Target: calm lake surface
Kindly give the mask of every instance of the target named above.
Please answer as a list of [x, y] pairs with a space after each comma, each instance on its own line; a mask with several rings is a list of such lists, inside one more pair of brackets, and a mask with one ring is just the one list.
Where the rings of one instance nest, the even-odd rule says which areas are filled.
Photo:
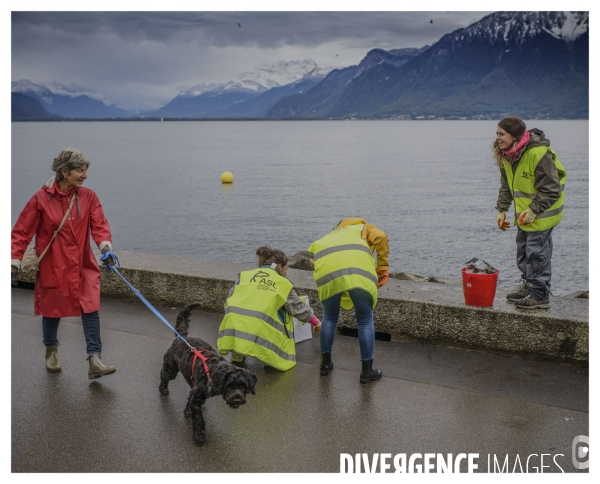
[[[112, 229], [114, 249], [254, 263], [256, 248], [266, 243], [291, 255], [307, 249], [312, 242], [332, 230], [343, 217], [360, 216], [386, 231], [390, 240], [390, 271], [459, 279], [464, 262], [478, 256], [500, 270], [500, 287], [513, 287], [519, 280], [515, 260], [515, 227], [503, 232], [497, 229], [495, 208], [500, 176], [490, 155], [497, 123], [493, 121], [235, 121], [203, 122], [74, 122], [12, 123], [12, 161], [11, 224], [34, 192], [53, 174], [50, 168], [53, 159], [63, 147], [74, 147], [87, 153], [92, 161], [85, 185], [97, 191]], [[527, 127], [543, 129], [568, 172], [564, 217], [553, 233], [554, 244], [552, 294], [563, 295], [589, 288], [589, 121], [541, 121], [526, 121]], [[233, 185], [221, 185], [220, 174], [231, 170], [235, 178]]]

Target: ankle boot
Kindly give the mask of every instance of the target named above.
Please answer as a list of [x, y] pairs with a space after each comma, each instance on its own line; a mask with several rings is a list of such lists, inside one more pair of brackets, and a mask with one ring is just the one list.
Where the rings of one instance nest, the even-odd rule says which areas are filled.
[[61, 367], [60, 363], [58, 359], [57, 344], [52, 346], [46, 346], [45, 359], [47, 371], [52, 372], [61, 372]]
[[89, 379], [99, 378], [105, 375], [111, 374], [116, 371], [116, 367], [112, 366], [106, 366], [101, 362], [100, 358], [101, 358], [100, 354], [93, 354], [88, 358], [89, 363], [89, 367], [88, 376]]
[[362, 361], [362, 370], [360, 376], [360, 383], [363, 384], [369, 383], [369, 382], [380, 379], [382, 376], [382, 371], [379, 369], [372, 370], [373, 359], [370, 360]]
[[325, 376], [329, 375], [329, 372], [333, 370], [333, 363], [331, 360], [331, 353], [321, 353], [320, 356], [320, 374], [321, 376]]

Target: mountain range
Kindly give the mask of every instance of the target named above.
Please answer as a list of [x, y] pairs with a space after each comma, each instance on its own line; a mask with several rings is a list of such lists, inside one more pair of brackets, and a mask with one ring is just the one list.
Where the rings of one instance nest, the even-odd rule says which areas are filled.
[[50, 86], [46, 86], [34, 83], [28, 80], [21, 80], [11, 82], [12, 100], [14, 106], [16, 101], [18, 108], [21, 97], [15, 98], [14, 94], [18, 93], [38, 101], [44, 110], [52, 115], [64, 118], [93, 118], [91, 119], [130, 117], [131, 113], [127, 111], [106, 103], [100, 95], [84, 89], [73, 89], [57, 83]]
[[[218, 84], [199, 84], [180, 94], [156, 111], [143, 113], [144, 117], [204, 119], [349, 119], [497, 118], [508, 113], [526, 118], [587, 118], [589, 114], [589, 12], [499, 12], [487, 16], [472, 25], [445, 35], [435, 44], [418, 49], [371, 50], [358, 65], [335, 70], [321, 69], [312, 61], [288, 62], [242, 75], [232, 81]], [[12, 120], [71, 118], [141, 118], [141, 114], [130, 113], [104, 101], [102, 96], [83, 90], [76, 91], [57, 84], [49, 87], [22, 80], [12, 83], [13, 101]]]
[[557, 117], [574, 118], [587, 117], [589, 111], [588, 66], [589, 60], [588, 13], [542, 12], [502, 12], [487, 16], [477, 23], [449, 34], [411, 59], [399, 65], [389, 61], [389, 56], [381, 62], [364, 69], [359, 66], [331, 72], [322, 82], [306, 94], [282, 98], [267, 114], [267, 118], [374, 118], [435, 116], [450, 117], [497, 117], [507, 113], [529, 117]]

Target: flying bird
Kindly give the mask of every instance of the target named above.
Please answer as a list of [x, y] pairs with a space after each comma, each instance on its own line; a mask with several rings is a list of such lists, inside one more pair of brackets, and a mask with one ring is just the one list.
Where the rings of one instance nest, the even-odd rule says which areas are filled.
[[339, 54], [336, 54], [335, 57], [339, 56]]
[[430, 18], [430, 24], [434, 23], [433, 22], [432, 18], [431, 20]]
[[241, 27], [240, 22], [239, 24], [238, 22], [238, 27], [242, 28]]

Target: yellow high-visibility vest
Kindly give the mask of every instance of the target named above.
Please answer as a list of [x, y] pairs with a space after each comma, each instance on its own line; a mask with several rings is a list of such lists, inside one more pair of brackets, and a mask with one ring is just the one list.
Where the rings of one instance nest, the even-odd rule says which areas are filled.
[[346, 291], [356, 288], [364, 289], [372, 295], [373, 307], [376, 305], [378, 276], [375, 270], [375, 261], [373, 257], [373, 252], [361, 235], [365, 225], [357, 224], [338, 228], [316, 241], [309, 247], [308, 251], [314, 254], [314, 270], [313, 277], [317, 285], [319, 298], [322, 301], [342, 292], [341, 308], [348, 310], [353, 308], [353, 304]]
[[504, 165], [509, 187], [513, 195], [515, 211], [514, 225], [517, 225], [517, 220], [519, 216], [531, 203], [533, 195], [539, 191], [535, 187], [535, 169], [547, 151], [551, 153], [558, 172], [561, 191], [559, 199], [544, 211], [538, 215], [532, 224], [518, 226], [524, 231], [541, 231], [549, 229], [557, 225], [562, 218], [563, 207], [565, 194], [566, 170], [552, 149], [541, 146], [528, 149], [522, 156], [514, 174], [510, 163], [505, 160]]
[[225, 315], [219, 328], [217, 343], [218, 351], [222, 354], [232, 351], [257, 358], [276, 369], [287, 371], [296, 365], [296, 355], [292, 317], [287, 313], [286, 324], [282, 323], [278, 316], [279, 309], [284, 306], [293, 287], [292, 283], [272, 268], [259, 268], [241, 272], [239, 284], [235, 286], [233, 293], [226, 301]]

